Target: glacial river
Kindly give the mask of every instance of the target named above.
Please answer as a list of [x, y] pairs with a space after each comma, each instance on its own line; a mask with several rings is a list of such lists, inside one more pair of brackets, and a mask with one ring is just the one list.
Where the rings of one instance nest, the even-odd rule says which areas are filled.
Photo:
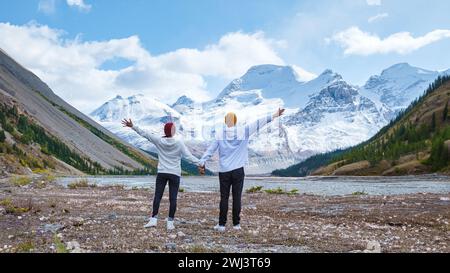
[[[349, 195], [356, 192], [362, 192], [372, 195], [390, 195], [420, 193], [450, 193], [450, 177], [446, 176], [429, 175], [425, 176], [385, 177], [318, 177], [296, 178], [260, 177], [246, 177], [244, 190], [256, 186], [261, 186], [265, 189], [273, 189], [280, 188], [287, 191], [297, 189], [299, 193], [333, 196], [334, 195]], [[121, 185], [127, 188], [154, 188], [155, 182], [155, 176], [89, 176], [82, 179], [88, 179], [90, 184], [95, 184], [101, 186]], [[219, 192], [219, 184], [218, 177], [183, 177], [181, 181], [181, 187], [187, 192]], [[66, 186], [70, 183], [81, 179], [80, 177], [64, 177], [58, 179], [58, 183]]]

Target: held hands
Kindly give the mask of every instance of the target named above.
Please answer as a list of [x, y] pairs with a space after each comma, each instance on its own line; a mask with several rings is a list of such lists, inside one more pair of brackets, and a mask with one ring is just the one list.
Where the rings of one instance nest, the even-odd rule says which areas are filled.
[[204, 176], [206, 171], [205, 165], [201, 166], [200, 164], [198, 167], [199, 174], [202, 176]]
[[277, 109], [279, 110], [272, 116], [275, 118], [279, 117], [283, 115], [285, 111], [285, 109], [281, 108]]
[[128, 119], [124, 119], [122, 122], [122, 124], [124, 127], [128, 127], [132, 128], [133, 127], [133, 123], [131, 119], [127, 120]]

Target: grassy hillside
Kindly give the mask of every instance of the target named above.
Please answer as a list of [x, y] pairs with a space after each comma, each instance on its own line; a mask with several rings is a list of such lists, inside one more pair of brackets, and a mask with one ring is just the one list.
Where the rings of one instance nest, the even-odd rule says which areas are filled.
[[[15, 105], [24, 117], [22, 122], [33, 124], [40, 127], [46, 134], [64, 144], [69, 151], [93, 163], [85, 163], [91, 167], [82, 166], [81, 161], [56, 158], [69, 166], [76, 165], [76, 168], [84, 170], [88, 169], [87, 173], [94, 174], [120, 174], [151, 173], [155, 172], [157, 161], [134, 147], [123, 141], [57, 96], [43, 81], [4, 52], [0, 50], [0, 103], [11, 107]], [[36, 128], [30, 126], [32, 129], [21, 132], [19, 128], [14, 128], [17, 134], [24, 134], [28, 137], [33, 137], [37, 135]], [[15, 144], [15, 138], [9, 134], [5, 134], [5, 139], [11, 144]], [[19, 117], [9, 117], [12, 126], [18, 126]], [[40, 145], [40, 139], [31, 139], [29, 147]]]
[[274, 175], [291, 176], [320, 175], [393, 175], [419, 174], [437, 172], [448, 172], [449, 168], [450, 120], [448, 110], [450, 98], [450, 77], [439, 77], [425, 92], [423, 96], [415, 101], [392, 122], [369, 140], [357, 146], [344, 150], [315, 156], [301, 163], [284, 170], [274, 171]]
[[150, 174], [155, 172], [151, 168], [139, 169], [132, 171], [125, 170], [120, 167], [108, 170], [102, 167], [99, 163], [81, 155], [68, 147], [65, 143], [53, 136], [31, 118], [24, 114], [16, 105], [0, 104], [0, 158], [4, 167], [9, 169], [3, 171], [11, 173], [21, 173], [25, 167], [35, 171], [46, 169], [63, 169], [62, 162], [83, 173], [95, 175], [100, 174]]
[[[148, 172], [143, 173], [146, 174], [146, 173], [153, 174], [157, 172], [155, 167], [157, 164], [156, 160], [151, 159], [136, 151], [135, 149], [112, 137], [93, 125], [74, 114], [68, 111], [63, 107], [51, 101], [41, 93], [37, 93], [55, 107], [56, 107], [62, 112], [90, 131], [95, 135], [107, 143], [111, 145], [116, 148], [123, 153], [143, 165]], [[114, 168], [120, 173], [124, 173], [124, 169], [121, 167]]]

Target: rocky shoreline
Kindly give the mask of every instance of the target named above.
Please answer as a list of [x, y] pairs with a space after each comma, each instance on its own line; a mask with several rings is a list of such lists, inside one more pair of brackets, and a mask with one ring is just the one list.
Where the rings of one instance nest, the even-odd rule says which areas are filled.
[[[8, 179], [0, 180], [0, 253], [21, 252], [228, 252], [375, 252], [450, 252], [450, 194], [420, 194], [389, 196], [375, 196], [359, 195], [330, 197], [296, 194], [245, 193], [243, 198], [242, 231], [236, 232], [229, 227], [225, 233], [217, 233], [212, 229], [217, 220], [219, 195], [215, 193], [180, 193], [175, 232], [166, 232], [164, 219], [156, 229], [144, 229], [143, 226], [148, 218], [153, 191], [144, 189], [124, 189], [120, 187], [92, 187], [88, 185], [66, 188], [36, 177], [27, 183]], [[161, 216], [165, 216], [168, 209], [167, 192], [161, 205]]]

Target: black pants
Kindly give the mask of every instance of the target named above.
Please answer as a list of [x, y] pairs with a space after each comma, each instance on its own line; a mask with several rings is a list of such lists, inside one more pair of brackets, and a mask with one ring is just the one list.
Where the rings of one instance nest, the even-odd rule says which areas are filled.
[[160, 203], [163, 196], [164, 192], [167, 182], [169, 183], [169, 199], [170, 203], [169, 214], [169, 221], [174, 219], [177, 206], [177, 197], [179, 189], [180, 183], [180, 177], [176, 175], [163, 173], [158, 173], [156, 180], [155, 194], [153, 204], [153, 210], [152, 217], [156, 217], [159, 212]]
[[219, 173], [220, 187], [221, 199], [220, 204], [220, 208], [219, 225], [224, 226], [227, 221], [227, 217], [229, 201], [230, 190], [231, 188], [233, 199], [232, 211], [233, 217], [233, 225], [237, 225], [240, 224], [241, 200], [244, 182], [245, 175], [244, 168], [240, 168], [229, 172], [223, 173]]

